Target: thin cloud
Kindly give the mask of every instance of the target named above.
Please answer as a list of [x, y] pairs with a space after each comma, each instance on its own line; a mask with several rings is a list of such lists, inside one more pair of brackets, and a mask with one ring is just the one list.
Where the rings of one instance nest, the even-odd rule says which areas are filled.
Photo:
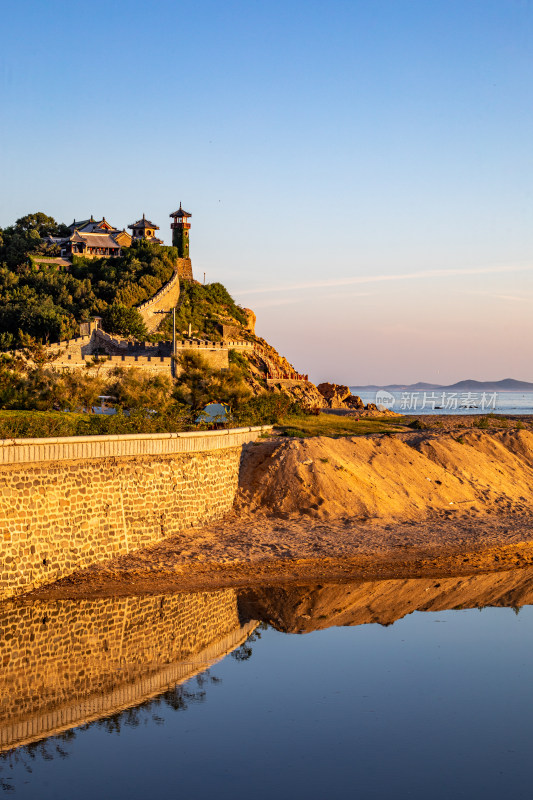
[[525, 297], [510, 295], [504, 295], [496, 294], [490, 296], [496, 299], [507, 300], [515, 302], [530, 302], [530, 299]]
[[332, 292], [325, 295], [324, 296], [325, 299], [341, 299], [352, 298], [367, 297], [375, 295], [373, 292], [348, 292]]
[[318, 281], [313, 281], [252, 289], [245, 289], [238, 292], [239, 295], [246, 295], [293, 291], [320, 288], [331, 288], [381, 282], [390, 282], [472, 275], [481, 275], [516, 272], [532, 271], [532, 265], [514, 266], [481, 267], [462, 269], [441, 269], [395, 274], [388, 274], [365, 276]]
[[254, 309], [259, 308], [276, 307], [286, 305], [294, 305], [300, 302], [300, 298], [294, 297], [296, 298], [280, 298], [268, 300], [261, 300], [257, 302], [254, 302]]
[[496, 299], [500, 300], [516, 302], [526, 302], [531, 303], [532, 298], [527, 296], [519, 295], [501, 294], [489, 292], [483, 292], [469, 291], [464, 294], [473, 295], [479, 297], [484, 297], [492, 299]]

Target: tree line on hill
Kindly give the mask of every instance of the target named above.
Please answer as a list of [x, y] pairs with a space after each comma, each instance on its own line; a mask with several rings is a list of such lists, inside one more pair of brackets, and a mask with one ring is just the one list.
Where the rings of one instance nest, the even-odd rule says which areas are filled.
[[[112, 334], [130, 336], [142, 340], [149, 338], [141, 316], [136, 306], [150, 298], [171, 278], [178, 253], [175, 248], [144, 242], [134, 242], [120, 257], [92, 258], [75, 257], [68, 270], [33, 264], [32, 257], [59, 257], [59, 248], [45, 244], [44, 236], [66, 236], [70, 232], [68, 227], [42, 211], [19, 218], [13, 225], [0, 230], [0, 352], [20, 347], [23, 333], [39, 341], [55, 342], [79, 335], [79, 324], [97, 315], [102, 317], [104, 330]], [[221, 338], [216, 326], [222, 315], [245, 326], [246, 316], [220, 282], [202, 286], [195, 282], [182, 282], [181, 297], [176, 320], [178, 332], [187, 331], [189, 326], [202, 337]], [[171, 336], [172, 324], [170, 317], [162, 321], [160, 337]]]
[[79, 335], [79, 323], [88, 320], [94, 315], [102, 316], [104, 329], [111, 333], [133, 336], [142, 339], [147, 335], [141, 316], [135, 306], [150, 298], [171, 278], [178, 253], [176, 248], [136, 241], [118, 258], [89, 259], [75, 256], [69, 269], [34, 264], [31, 258], [41, 256], [54, 257], [59, 255], [59, 248], [45, 244], [44, 236], [68, 236], [69, 228], [41, 212], [20, 217], [13, 225], [0, 230], [0, 351], [19, 347], [22, 343], [21, 335], [26, 334], [40, 341], [57, 341]]
[[[208, 402], [228, 403], [233, 426], [275, 422], [296, 407], [287, 396], [265, 392], [252, 398], [248, 361], [240, 353], [230, 352], [229, 370], [212, 369], [198, 354], [184, 353], [181, 357], [181, 375], [176, 379], [147, 375], [138, 370], [119, 370], [103, 374], [99, 357], [88, 363], [86, 370], [65, 373], [54, 368], [54, 361], [45, 344], [79, 336], [79, 323], [97, 315], [103, 317], [103, 328], [109, 333], [142, 339], [171, 337], [172, 316], [165, 318], [157, 335], [148, 336], [140, 313], [134, 306], [152, 297], [172, 276], [177, 255], [175, 248], [135, 241], [119, 258], [84, 259], [76, 256], [68, 269], [35, 265], [31, 256], [58, 255], [43, 242], [45, 236], [65, 236], [70, 229], [41, 212], [18, 219], [15, 224], [0, 231], [0, 410], [22, 412], [18, 415], [4, 413], [0, 422], [0, 437], [63, 435], [93, 432], [139, 432], [183, 430], [202, 425], [201, 411]], [[220, 339], [220, 321], [246, 326], [246, 315], [220, 283], [204, 285], [183, 280], [175, 322], [178, 335], [190, 327], [201, 338]], [[118, 413], [112, 416], [58, 412], [91, 411], [102, 395], [112, 396]]]
[[[62, 372], [54, 369], [54, 358], [44, 345], [26, 336], [22, 348], [15, 354], [0, 354], [0, 438], [116, 433], [166, 432], [210, 427], [213, 422], [201, 416], [203, 409], [209, 402], [226, 403], [230, 412], [226, 423], [232, 426], [276, 423], [288, 413], [300, 411], [285, 394], [266, 392], [253, 398], [240, 363], [232, 361], [228, 369], [212, 368], [199, 353], [185, 352], [179, 357], [180, 375], [174, 380], [165, 375], [152, 375], [141, 370], [117, 368], [108, 373], [101, 370], [104, 358], [94, 357], [83, 370]], [[92, 413], [102, 396], [108, 397], [116, 413], [109, 416]]]

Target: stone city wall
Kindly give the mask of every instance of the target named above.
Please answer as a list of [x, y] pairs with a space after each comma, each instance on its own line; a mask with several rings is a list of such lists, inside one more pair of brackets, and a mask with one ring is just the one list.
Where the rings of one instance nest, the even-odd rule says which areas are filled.
[[[139, 369], [148, 374], [155, 375], [162, 374], [172, 376], [172, 358], [162, 356], [114, 355], [112, 356], [104, 356], [94, 369], [94, 373], [103, 377], [117, 368], [130, 369]], [[52, 364], [52, 368], [57, 371], [86, 370], [86, 366], [92, 362], [92, 355], [77, 356], [71, 353], [63, 355]]]
[[121, 436], [69, 437], [54, 439], [0, 440], [0, 599], [24, 593], [42, 584], [50, 583], [92, 564], [154, 544], [187, 528], [219, 518], [231, 509], [237, 488], [242, 446], [258, 437], [262, 429], [258, 427], [221, 431]]
[[245, 639], [256, 623], [240, 625], [236, 591], [229, 589], [212, 592], [145, 597], [106, 598], [29, 603], [8, 600], [0, 607], [0, 750], [7, 749], [116, 712], [139, 703], [203, 670]]
[[178, 302], [180, 294], [180, 272], [177, 268], [170, 281], [166, 284], [152, 297], [137, 307], [142, 317], [148, 331], [151, 333], [157, 330], [163, 319], [162, 311], [168, 311], [176, 306]]
[[[71, 340], [66, 340], [50, 346], [50, 353], [59, 355], [51, 364], [52, 368], [59, 371], [84, 370], [95, 354], [105, 354], [97, 368], [100, 375], [105, 375], [117, 367], [141, 369], [149, 374], [164, 374], [171, 375], [172, 367], [171, 355], [172, 351], [172, 341], [166, 341], [158, 343], [144, 342], [133, 342], [110, 335], [96, 328], [88, 335]], [[198, 352], [212, 368], [225, 369], [229, 366], [228, 354], [231, 349], [251, 353], [254, 348], [254, 343], [243, 340], [216, 342], [205, 340], [177, 340], [176, 345], [176, 355], [185, 352]], [[175, 374], [179, 375], [181, 369], [177, 365]]]
[[192, 262], [190, 258], [180, 257], [176, 259], [176, 268], [179, 275], [182, 279], [191, 281], [195, 278], [193, 278]]

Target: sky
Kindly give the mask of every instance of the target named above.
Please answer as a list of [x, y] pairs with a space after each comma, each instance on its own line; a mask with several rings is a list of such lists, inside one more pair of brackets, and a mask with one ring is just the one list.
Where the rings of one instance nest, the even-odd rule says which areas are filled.
[[181, 204], [192, 214], [191, 253], [196, 279], [222, 282], [240, 304], [257, 312], [257, 331], [315, 382], [327, 380], [354, 385], [515, 378], [532, 381], [533, 293], [533, 0], [313, 0], [150, 2], [5, 1], [0, 40], [0, 228], [29, 212], [43, 211], [61, 221], [104, 216], [121, 229], [146, 213], [170, 244], [170, 214]]

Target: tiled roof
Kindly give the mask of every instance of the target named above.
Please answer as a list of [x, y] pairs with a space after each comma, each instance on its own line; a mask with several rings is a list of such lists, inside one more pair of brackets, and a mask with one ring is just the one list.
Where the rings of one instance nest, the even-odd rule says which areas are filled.
[[68, 227], [73, 231], [76, 229], [85, 227], [87, 225], [94, 220], [90, 219], [89, 219], [78, 221], [77, 222], [74, 218], [73, 222]]
[[138, 228], [151, 228], [159, 230], [159, 226], [156, 225], [152, 222], [146, 219], [144, 213], [142, 219], [135, 222], [127, 227], [131, 229]]
[[109, 225], [105, 219], [103, 219], [99, 221], [93, 221], [82, 227], [76, 226], [79, 230], [84, 233], [88, 233], [97, 232], [102, 230], [110, 232], [114, 232], [118, 230], [112, 226], [103, 226], [104, 221]]
[[58, 244], [59, 244], [65, 241], [69, 237], [67, 237], [45, 236], [47, 237], [43, 237], [43, 241], [47, 243]]
[[80, 233], [76, 230], [70, 240], [71, 242], [80, 243], [84, 243], [89, 247], [119, 249], [119, 245], [115, 241], [110, 234], [96, 233]]
[[190, 217], [193, 215], [183, 210], [185, 209], [182, 209], [181, 203], [180, 201], [180, 206], [178, 210], [179, 211], [174, 212], [169, 215], [171, 217], [181, 216], [182, 217]]
[[103, 230], [108, 230], [105, 226], [109, 226], [109, 230], [112, 232], [119, 230], [115, 228], [103, 217], [101, 220], [95, 220], [92, 216], [90, 219], [78, 221], [74, 220], [72, 224], [69, 226], [72, 231], [77, 230], [83, 233], [90, 233], [98, 231], [102, 229], [102, 225], [104, 225]]
[[122, 239], [122, 243], [127, 243], [127, 247], [131, 243], [132, 237], [127, 231], [123, 230], [124, 231], [119, 231], [110, 233], [113, 239], [120, 244], [120, 239]]

